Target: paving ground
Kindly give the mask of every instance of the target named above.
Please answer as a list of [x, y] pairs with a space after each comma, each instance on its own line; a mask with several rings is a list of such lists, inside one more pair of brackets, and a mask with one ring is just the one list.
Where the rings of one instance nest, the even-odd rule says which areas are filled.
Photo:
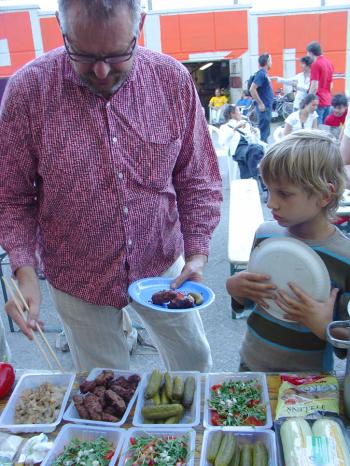
[[[233, 320], [231, 316], [230, 301], [225, 289], [225, 283], [230, 271], [227, 255], [228, 219], [228, 205], [229, 195], [227, 179], [224, 179], [224, 200], [221, 221], [214, 234], [211, 247], [211, 255], [205, 273], [205, 283], [214, 290], [216, 297], [215, 303], [201, 313], [213, 356], [213, 371], [234, 371], [238, 369], [239, 357], [238, 352], [245, 331], [246, 319]], [[1, 316], [5, 326], [8, 340], [12, 353], [12, 361], [17, 369], [47, 369], [46, 363], [36, 346], [17, 331], [13, 333], [10, 332], [7, 318], [3, 310]], [[43, 298], [42, 311], [42, 319], [46, 325], [48, 341], [54, 346], [61, 329], [61, 325], [53, 306], [45, 281], [40, 282]], [[151, 369], [156, 366], [162, 367], [158, 355], [154, 349], [145, 346], [137, 345], [131, 356], [131, 370]], [[64, 368], [68, 370], [73, 369], [72, 361], [69, 352], [64, 353], [56, 349], [56, 353]], [[271, 219], [270, 215], [264, 203], [262, 203], [265, 219]], [[337, 361], [336, 368], [344, 371], [344, 361]], [[10, 274], [9, 265], [2, 266], [6, 276]], [[148, 336], [141, 330], [141, 335], [149, 343]], [[0, 308], [3, 309], [3, 301], [1, 295]], [[131, 316], [136, 321], [135, 316]]]

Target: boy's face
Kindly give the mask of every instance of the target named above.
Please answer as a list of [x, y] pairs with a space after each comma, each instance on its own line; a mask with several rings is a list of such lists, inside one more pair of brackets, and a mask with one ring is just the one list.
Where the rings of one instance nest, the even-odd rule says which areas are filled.
[[324, 216], [323, 209], [324, 205], [321, 201], [320, 197], [315, 195], [311, 195], [302, 188], [287, 181], [282, 179], [280, 182], [265, 182], [268, 192], [268, 199], [267, 206], [271, 209], [273, 217], [278, 223], [280, 225], [287, 228], [308, 223], [311, 225], [313, 221], [321, 215]]
[[338, 105], [340, 106], [335, 106], [333, 109], [333, 114], [334, 112], [335, 116], [339, 117], [343, 115], [346, 110], [347, 107], [343, 105]]

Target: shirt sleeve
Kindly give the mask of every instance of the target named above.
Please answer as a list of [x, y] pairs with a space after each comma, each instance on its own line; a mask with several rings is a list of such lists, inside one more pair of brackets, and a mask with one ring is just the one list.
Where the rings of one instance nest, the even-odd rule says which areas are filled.
[[0, 228], [0, 244], [9, 255], [10, 264], [14, 273], [19, 267], [28, 265], [36, 267], [35, 253], [37, 226], [37, 197], [35, 176], [36, 172], [36, 164], [32, 146], [32, 142], [29, 113], [26, 104], [28, 99], [24, 92], [19, 79], [15, 75], [7, 84], [3, 98], [0, 113], [0, 149], [1, 159], [0, 200], [1, 217]]
[[310, 82], [313, 81], [319, 81], [320, 75], [320, 68], [317, 62], [315, 62], [311, 65], [311, 69]]
[[209, 255], [209, 244], [211, 236], [220, 219], [220, 208], [222, 200], [221, 191], [222, 187], [216, 154], [211, 141], [206, 122], [194, 85], [190, 76], [186, 73], [182, 86], [181, 99], [183, 103], [181, 107], [183, 114], [178, 116], [186, 122], [183, 132], [182, 145], [173, 172], [173, 182], [177, 195], [178, 208], [182, 232], [184, 240], [184, 247], [185, 257], [197, 254]]

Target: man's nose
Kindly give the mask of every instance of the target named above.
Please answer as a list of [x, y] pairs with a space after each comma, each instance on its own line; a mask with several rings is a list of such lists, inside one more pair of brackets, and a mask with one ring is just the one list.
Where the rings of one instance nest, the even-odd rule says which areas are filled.
[[98, 61], [94, 64], [93, 69], [93, 70], [97, 78], [102, 80], [106, 78], [108, 76], [110, 69], [110, 65], [102, 61]]

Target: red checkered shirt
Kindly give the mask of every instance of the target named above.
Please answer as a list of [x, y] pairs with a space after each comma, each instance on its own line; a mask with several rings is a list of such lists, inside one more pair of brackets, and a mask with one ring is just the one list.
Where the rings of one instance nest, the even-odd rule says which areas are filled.
[[69, 294], [95, 304], [122, 307], [128, 303], [127, 288], [130, 283], [142, 277], [157, 276], [169, 267], [179, 255], [208, 254], [210, 237], [219, 220], [221, 197], [221, 184], [216, 155], [211, 143], [200, 103], [190, 76], [183, 66], [171, 58], [139, 47], [128, 79], [109, 101], [91, 91], [75, 73], [64, 50], [60, 48], [46, 54], [25, 66], [9, 80], [2, 103], [0, 122], [0, 152], [1, 156], [0, 197], [1, 218], [0, 229], [0, 243], [9, 254], [12, 269], [27, 265], [36, 266], [35, 252], [39, 248], [46, 276], [53, 286]]

